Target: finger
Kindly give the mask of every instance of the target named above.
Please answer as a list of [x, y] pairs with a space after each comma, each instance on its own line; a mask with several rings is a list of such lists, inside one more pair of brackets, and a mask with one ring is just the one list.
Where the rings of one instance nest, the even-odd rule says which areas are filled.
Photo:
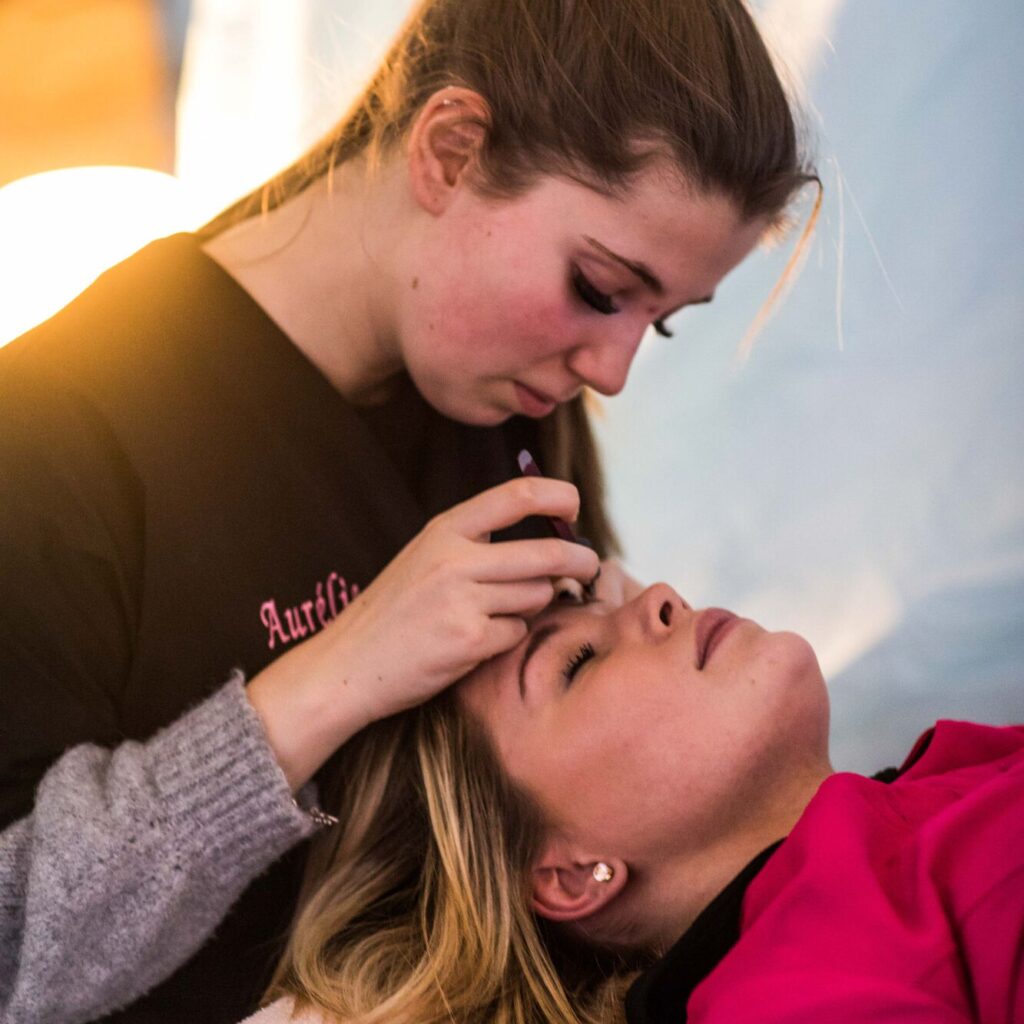
[[594, 578], [600, 565], [597, 554], [591, 549], [555, 538], [507, 541], [480, 547], [474, 554], [477, 561], [473, 575], [478, 582], [503, 582], [532, 579], [570, 577], [586, 584]]
[[483, 584], [479, 605], [490, 615], [516, 615], [522, 617], [532, 617], [552, 603], [555, 592], [553, 582], [547, 578], [515, 582]]
[[542, 515], [560, 518], [570, 522], [576, 519], [579, 508], [579, 493], [575, 486], [565, 481], [548, 478], [525, 477], [508, 481], [481, 493], [445, 513], [448, 522], [460, 534], [469, 538], [477, 538], [511, 526], [532, 515]]
[[528, 624], [523, 618], [513, 615], [496, 615], [491, 617], [487, 632], [486, 638], [481, 650], [480, 662], [482, 662], [512, 649], [524, 639], [528, 632]]

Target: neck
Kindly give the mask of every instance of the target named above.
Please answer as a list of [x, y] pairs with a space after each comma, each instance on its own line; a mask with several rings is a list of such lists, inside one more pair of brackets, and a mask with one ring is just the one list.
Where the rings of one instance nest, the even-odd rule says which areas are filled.
[[672, 946], [720, 892], [761, 852], [790, 833], [823, 781], [833, 772], [827, 764], [796, 779], [753, 820], [748, 819], [741, 829], [733, 831], [714, 843], [706, 844], [652, 870], [648, 884], [637, 895], [638, 905], [630, 912], [647, 923], [644, 944], [660, 955]]
[[402, 363], [391, 313], [389, 262], [401, 214], [403, 190], [397, 174], [401, 161], [382, 167], [372, 177], [366, 174], [361, 161], [349, 161], [270, 212], [239, 223], [206, 243], [203, 250], [231, 275], [344, 397], [356, 404], [370, 404], [384, 399]]

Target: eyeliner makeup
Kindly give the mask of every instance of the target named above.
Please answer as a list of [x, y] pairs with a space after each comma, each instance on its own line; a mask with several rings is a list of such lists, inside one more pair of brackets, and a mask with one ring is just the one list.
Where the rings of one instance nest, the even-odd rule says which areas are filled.
[[[559, 538], [569, 542], [581, 544], [587, 547], [593, 547], [590, 542], [578, 536], [569, 524], [561, 518], [550, 516], [545, 517]], [[528, 450], [524, 449], [519, 452], [517, 459], [521, 472], [525, 476], [543, 477], [536, 462]], [[594, 586], [600, 574], [600, 566], [593, 580], [586, 584], [582, 585], [584, 594], [588, 600], [593, 600], [595, 595]]]

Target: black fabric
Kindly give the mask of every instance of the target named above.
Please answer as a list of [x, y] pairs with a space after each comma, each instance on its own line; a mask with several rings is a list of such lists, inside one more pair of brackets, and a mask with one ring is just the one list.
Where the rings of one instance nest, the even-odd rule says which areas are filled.
[[[515, 474], [517, 446], [536, 442], [533, 422], [514, 420], [499, 428], [467, 428], [439, 416], [405, 380], [389, 403], [365, 412], [350, 407], [243, 290], [185, 234], [156, 242], [108, 273], [51, 320], [0, 351], [0, 790], [0, 828], [29, 812], [38, 778], [68, 746], [87, 741], [109, 744], [147, 737], [220, 686], [236, 666], [251, 676], [311, 631], [319, 630], [437, 512]], [[202, 952], [153, 993], [109, 1021], [235, 1024], [254, 1009], [290, 918], [304, 856], [300, 848], [253, 884]]]
[[748, 887], [781, 844], [781, 839], [757, 855], [705, 909], [668, 953], [634, 982], [627, 993], [625, 1004], [628, 1024], [684, 1024], [687, 1018], [686, 1008], [690, 995], [699, 983], [705, 979], [739, 939], [742, 904]]

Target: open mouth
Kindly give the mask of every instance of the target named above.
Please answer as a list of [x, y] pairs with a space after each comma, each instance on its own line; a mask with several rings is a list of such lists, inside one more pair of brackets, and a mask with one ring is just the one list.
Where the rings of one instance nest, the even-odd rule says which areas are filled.
[[724, 639], [726, 634], [740, 619], [733, 613], [721, 608], [709, 608], [700, 614], [696, 624], [695, 639], [696, 669], [702, 670], [708, 662], [714, 651]]

